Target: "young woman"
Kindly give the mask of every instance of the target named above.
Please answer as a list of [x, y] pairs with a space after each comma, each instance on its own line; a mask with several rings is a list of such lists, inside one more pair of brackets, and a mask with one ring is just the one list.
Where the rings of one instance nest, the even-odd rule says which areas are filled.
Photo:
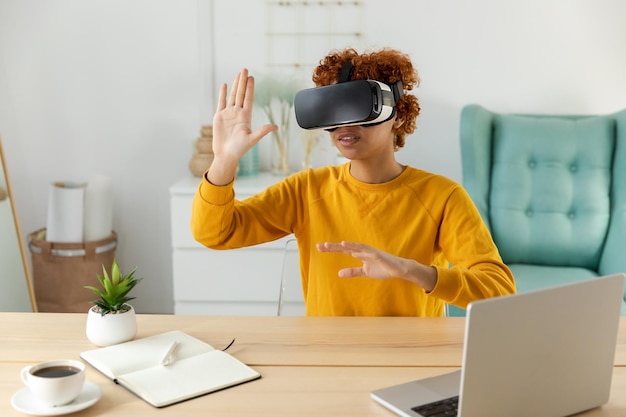
[[244, 69], [238, 74], [228, 95], [226, 84], [221, 87], [218, 106], [213, 122], [213, 141], [214, 161], [202, 179], [193, 202], [191, 228], [195, 239], [212, 249], [231, 249], [271, 241], [293, 233], [298, 242], [307, 315], [442, 316], [446, 302], [465, 308], [472, 300], [513, 293], [515, 289], [513, 276], [501, 259], [488, 230], [470, 198], [460, 185], [447, 178], [397, 163], [395, 152], [404, 146], [405, 136], [413, 132], [420, 109], [417, 98], [408, 92], [418, 84], [418, 76], [408, 56], [398, 51], [387, 49], [364, 54], [348, 49], [328, 54], [314, 71], [312, 80], [319, 86], [335, 84], [345, 63], [351, 62], [350, 80], [376, 80], [388, 85], [401, 81], [405, 93], [396, 104], [391, 118], [381, 123], [342, 126], [329, 130], [330, 137], [337, 148], [350, 162], [340, 166], [330, 166], [303, 171], [286, 178], [257, 195], [243, 201], [235, 200], [233, 186], [237, 162], [252, 146], [277, 127], [273, 125], [265, 125], [253, 130], [251, 124], [255, 79]]

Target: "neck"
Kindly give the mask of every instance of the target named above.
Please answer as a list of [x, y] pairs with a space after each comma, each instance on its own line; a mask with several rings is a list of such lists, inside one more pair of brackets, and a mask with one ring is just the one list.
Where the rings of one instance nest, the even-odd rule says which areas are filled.
[[365, 161], [357, 160], [352, 160], [350, 163], [350, 174], [359, 181], [371, 184], [381, 184], [392, 180], [399, 176], [403, 171], [405, 167], [399, 163], [394, 159], [393, 161], [385, 164], [375, 163], [369, 163]]

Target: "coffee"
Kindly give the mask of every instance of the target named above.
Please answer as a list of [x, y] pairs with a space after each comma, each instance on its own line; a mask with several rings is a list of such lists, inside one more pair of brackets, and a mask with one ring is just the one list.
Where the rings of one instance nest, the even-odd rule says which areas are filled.
[[63, 359], [61, 360], [46, 361], [34, 365], [26, 366], [21, 370], [20, 375], [23, 382], [29, 389], [37, 403], [43, 406], [55, 407], [68, 404], [77, 398], [84, 386], [86, 365], [83, 362], [71, 359]]
[[49, 367], [41, 368], [32, 373], [34, 376], [48, 378], [57, 378], [69, 376], [77, 373], [81, 371], [81, 370], [75, 367], [71, 366], [51, 366]]

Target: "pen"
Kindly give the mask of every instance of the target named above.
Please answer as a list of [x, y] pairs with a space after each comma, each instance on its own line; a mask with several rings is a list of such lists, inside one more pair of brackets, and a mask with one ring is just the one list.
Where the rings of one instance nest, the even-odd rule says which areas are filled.
[[161, 365], [166, 366], [171, 365], [169, 364], [173, 363], [172, 357], [175, 350], [178, 344], [178, 342], [177, 341], [173, 341], [167, 351], [160, 363]]

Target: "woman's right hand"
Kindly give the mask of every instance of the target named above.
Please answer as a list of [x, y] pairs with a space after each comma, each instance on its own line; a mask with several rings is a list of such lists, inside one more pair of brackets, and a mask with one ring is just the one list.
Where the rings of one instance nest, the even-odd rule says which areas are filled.
[[213, 119], [213, 147], [214, 159], [206, 178], [214, 185], [225, 185], [231, 182], [234, 178], [239, 159], [266, 135], [279, 128], [274, 124], [266, 124], [253, 131], [251, 126], [252, 112], [254, 101], [254, 78], [248, 75], [248, 70], [243, 68], [236, 76], [227, 100], [227, 85], [223, 84], [220, 89], [218, 107]]

